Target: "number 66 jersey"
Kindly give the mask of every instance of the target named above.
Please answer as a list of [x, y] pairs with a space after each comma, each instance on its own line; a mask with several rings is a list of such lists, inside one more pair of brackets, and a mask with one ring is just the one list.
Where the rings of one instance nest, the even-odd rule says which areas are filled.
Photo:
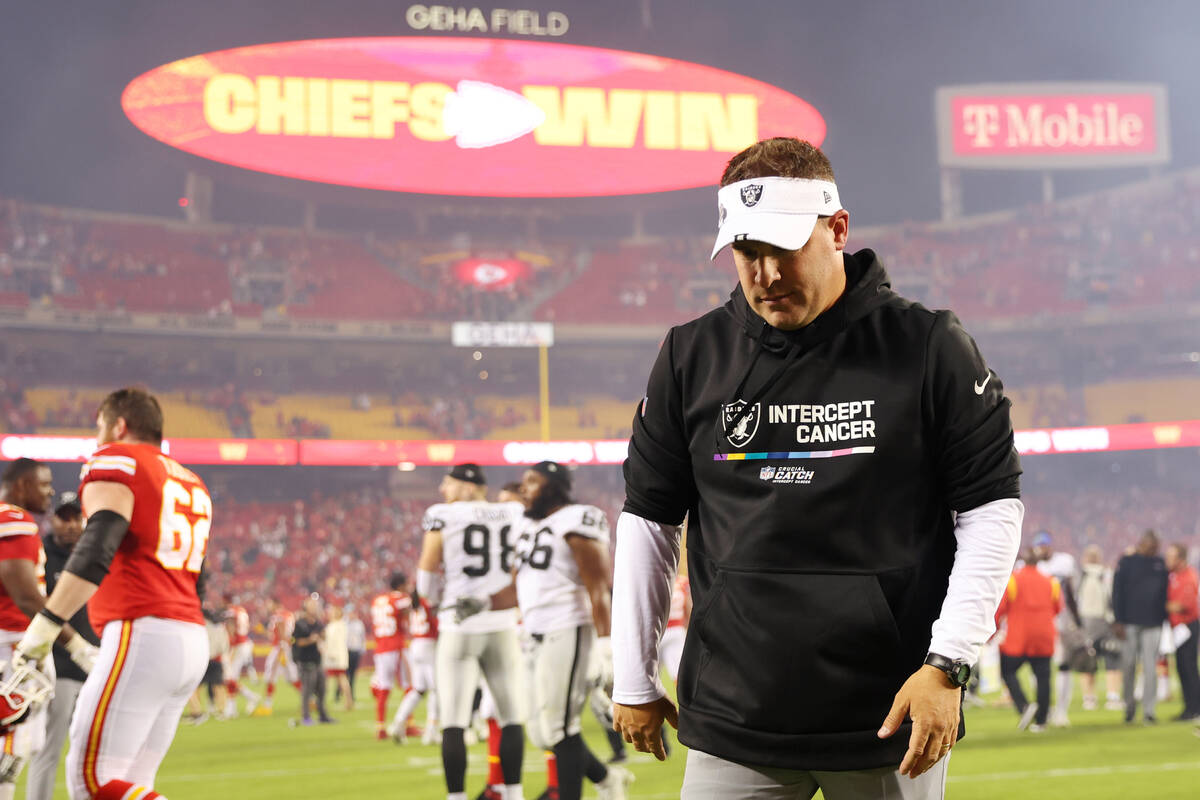
[[441, 631], [460, 631], [466, 633], [484, 633], [511, 628], [516, 625], [519, 613], [515, 608], [480, 613], [460, 623], [455, 622], [453, 607], [458, 599], [464, 597], [488, 597], [511, 584], [511, 571], [515, 561], [516, 528], [521, 522], [524, 506], [518, 502], [496, 503], [481, 501], [458, 501], [433, 505], [427, 510], [423, 526], [426, 531], [440, 533], [442, 540], [442, 557], [445, 573], [445, 582], [438, 622]]
[[572, 504], [564, 506], [540, 520], [526, 519], [517, 543], [518, 571], [516, 577], [517, 597], [525, 629], [531, 633], [540, 634], [583, 625], [591, 625], [593, 621], [591, 603], [578, 571], [578, 565], [566, 537], [574, 535], [596, 540], [607, 546], [609, 542], [609, 529], [605, 513], [592, 505]]
[[206, 552], [213, 505], [202, 479], [150, 444], [111, 443], [98, 448], [82, 469], [80, 493], [91, 482], [113, 482], [125, 485], [133, 492], [134, 502], [130, 526], [98, 590], [88, 604], [89, 617], [94, 629], [101, 632], [108, 621], [156, 617], [204, 625], [196, 584]]

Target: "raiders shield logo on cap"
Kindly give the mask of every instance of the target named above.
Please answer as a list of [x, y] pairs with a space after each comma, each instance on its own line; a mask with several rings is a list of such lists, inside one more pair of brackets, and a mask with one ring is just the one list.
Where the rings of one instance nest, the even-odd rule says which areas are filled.
[[753, 207], [758, 203], [762, 195], [763, 189], [763, 185], [759, 184], [750, 184], [741, 188], [741, 198], [744, 205], [748, 207]]

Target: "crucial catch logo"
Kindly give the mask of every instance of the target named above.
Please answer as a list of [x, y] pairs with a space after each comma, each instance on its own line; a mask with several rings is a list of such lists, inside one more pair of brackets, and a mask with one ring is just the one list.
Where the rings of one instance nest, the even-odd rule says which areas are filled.
[[807, 485], [812, 482], [815, 472], [799, 466], [788, 466], [765, 466], [760, 468], [760, 480], [780, 485]]

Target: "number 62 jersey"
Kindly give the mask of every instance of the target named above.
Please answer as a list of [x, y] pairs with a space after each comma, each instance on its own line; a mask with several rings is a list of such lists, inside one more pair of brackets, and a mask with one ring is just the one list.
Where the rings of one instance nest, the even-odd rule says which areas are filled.
[[605, 513], [591, 505], [573, 504], [563, 507], [541, 520], [525, 519], [517, 544], [518, 571], [516, 577], [517, 596], [525, 629], [531, 633], [540, 634], [593, 623], [590, 599], [580, 577], [576, 560], [566, 537], [572, 534], [599, 541], [607, 548], [609, 541], [609, 529]]
[[106, 622], [152, 616], [204, 625], [196, 584], [207, 549], [213, 505], [202, 479], [150, 444], [113, 443], [99, 447], [82, 468], [80, 494], [89, 482], [113, 482], [125, 485], [133, 492], [134, 504], [129, 528], [98, 591], [88, 603], [89, 619], [96, 631], [102, 631]]
[[445, 582], [438, 621], [441, 630], [471, 633], [483, 633], [512, 628], [517, 624], [519, 612], [515, 609], [488, 611], [469, 618], [461, 623], [455, 622], [453, 606], [460, 597], [487, 597], [510, 585], [512, 567], [515, 562], [515, 528], [520, 524], [524, 511], [523, 505], [517, 502], [497, 503], [482, 501], [459, 501], [433, 505], [427, 510], [423, 525], [425, 531], [440, 533], [442, 540], [442, 556], [445, 572]]

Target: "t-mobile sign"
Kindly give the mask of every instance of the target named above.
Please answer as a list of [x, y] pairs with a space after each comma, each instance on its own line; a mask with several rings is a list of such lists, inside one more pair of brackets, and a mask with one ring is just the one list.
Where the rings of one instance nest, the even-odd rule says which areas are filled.
[[1159, 164], [1169, 161], [1165, 90], [1162, 86], [1118, 84], [1021, 84], [945, 87], [937, 90], [940, 154], [942, 165], [989, 168], [1069, 168]]

